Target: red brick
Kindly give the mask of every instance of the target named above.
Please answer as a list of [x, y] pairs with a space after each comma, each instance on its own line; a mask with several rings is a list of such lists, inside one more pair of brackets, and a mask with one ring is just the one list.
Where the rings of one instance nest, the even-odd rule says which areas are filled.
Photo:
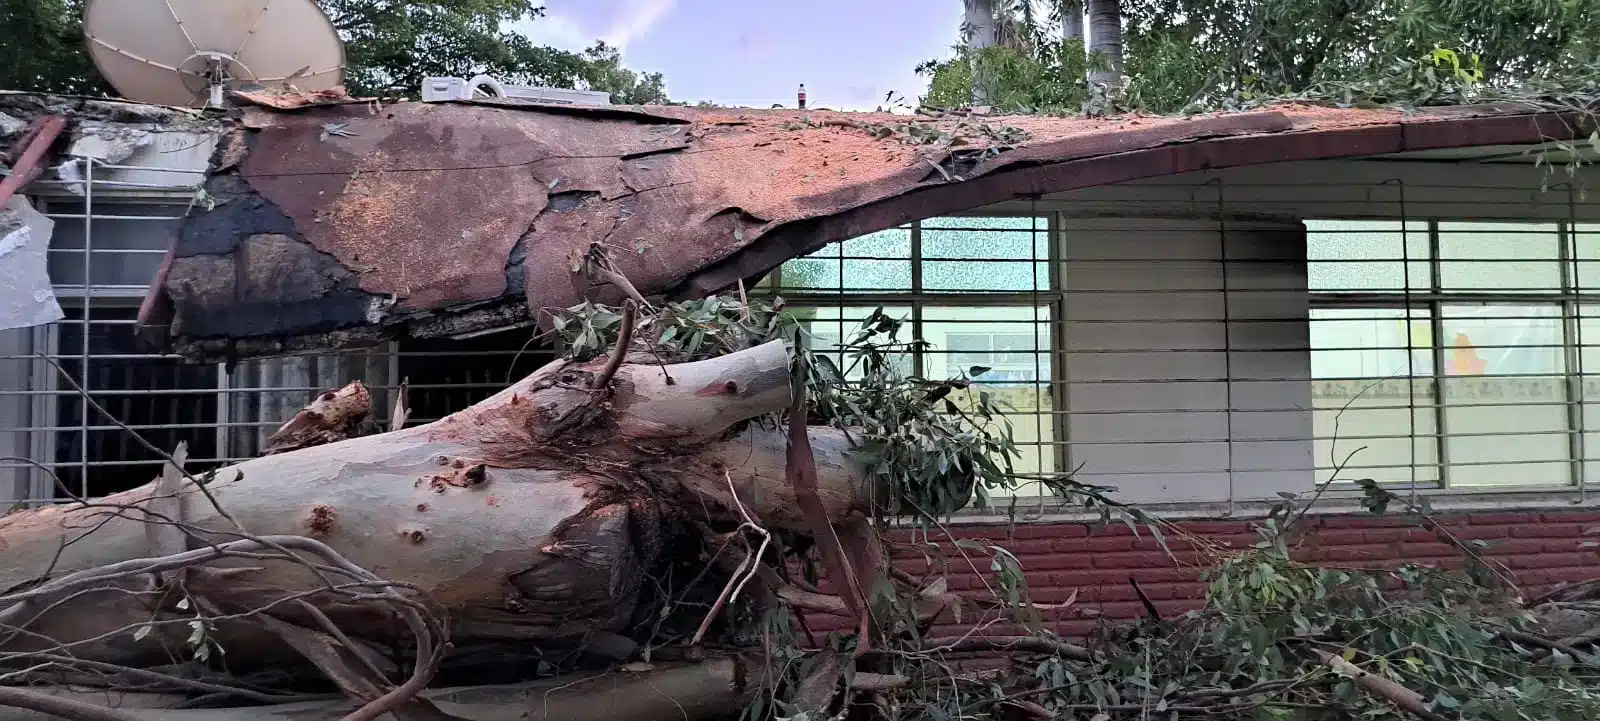
[[1474, 526], [1493, 525], [1516, 525], [1537, 522], [1539, 515], [1525, 512], [1507, 512], [1503, 513], [1494, 513], [1470, 514], [1469, 523]]
[[1556, 578], [1565, 572], [1558, 570], [1522, 570], [1514, 572], [1514, 577], [1518, 584], [1523, 588], [1525, 592], [1534, 589], [1543, 588], [1557, 582]]
[[1140, 569], [1131, 574], [1137, 578], [1140, 582], [1161, 583], [1180, 582], [1194, 584], [1199, 583], [1200, 570], [1193, 568], [1170, 566], [1160, 568]]
[[1255, 543], [1259, 541], [1260, 537], [1254, 534], [1228, 534], [1230, 535], [1204, 536], [1207, 541], [1233, 549], [1243, 549], [1252, 547]]
[[1137, 539], [1130, 536], [1123, 537], [1091, 537], [1080, 541], [1084, 550], [1095, 553], [1126, 551], [1134, 551], [1138, 544]]
[[1544, 553], [1544, 544], [1549, 542], [1535, 539], [1512, 539], [1491, 543], [1488, 550], [1493, 555], [1499, 556], [1539, 554]]
[[1009, 528], [1010, 532], [1001, 534], [999, 538], [1012, 538], [1025, 540], [1034, 539], [1048, 540], [1062, 537], [1063, 533], [1068, 533], [1069, 526], [1061, 524], [1044, 524], [1020, 523]]
[[1344, 547], [1330, 547], [1326, 548], [1314, 549], [1312, 553], [1316, 560], [1331, 562], [1360, 563], [1368, 562], [1383, 558], [1385, 554], [1379, 548], [1363, 547], [1348, 548]]
[[1513, 557], [1507, 560], [1508, 565], [1515, 569], [1545, 569], [1570, 567], [1581, 568], [1592, 564], [1592, 559], [1585, 554], [1571, 553], [1543, 553], [1543, 554]]
[[1250, 533], [1250, 527], [1248, 522], [1236, 521], [1197, 521], [1193, 522], [1186, 522], [1178, 524], [1183, 530], [1196, 535], [1207, 536]]
[[1486, 540], [1506, 538], [1510, 534], [1511, 528], [1503, 525], [1487, 525], [1483, 526], [1472, 526], [1453, 531], [1455, 535], [1464, 540], [1470, 540], [1477, 539]]
[[1084, 569], [1091, 568], [1093, 564], [1093, 555], [1086, 553], [1078, 553], [1058, 552], [1047, 555], [1031, 558], [1024, 563], [1024, 569], [1029, 571], [1042, 570], [1071, 569]]
[[1018, 556], [1041, 555], [1048, 554], [1053, 550], [1051, 547], [1052, 541], [1048, 539], [1030, 539], [1028, 540], [1018, 540], [997, 544], [1013, 554]]
[[1352, 530], [1330, 530], [1318, 533], [1312, 537], [1312, 542], [1322, 546], [1357, 546], [1365, 543], [1365, 535], [1372, 531]]
[[1406, 536], [1406, 531], [1399, 529], [1387, 529], [1385, 530], [1367, 531], [1363, 533], [1363, 538], [1366, 543], [1373, 544], [1387, 544], [1400, 542]]
[[1577, 567], [1573, 568], [1547, 569], [1542, 572], [1546, 575], [1543, 583], [1552, 585], [1564, 583], [1576, 583], [1585, 581], [1595, 578], [1595, 572], [1589, 567]]
[[1559, 511], [1555, 512], [1544, 512], [1540, 517], [1544, 522], [1551, 523], [1600, 523], [1600, 512], [1594, 511]]
[[1581, 524], [1539, 523], [1532, 523], [1510, 527], [1511, 536], [1517, 538], [1565, 538], [1581, 536], [1585, 529]]
[[1169, 600], [1188, 600], [1203, 596], [1193, 584], [1182, 584], [1164, 583], [1154, 584], [1140, 583], [1139, 588], [1151, 599], [1156, 601]]
[[1399, 528], [1407, 526], [1412, 522], [1401, 516], [1387, 515], [1389, 516], [1328, 516], [1322, 517], [1325, 527], [1333, 529], [1357, 529], [1364, 530], [1368, 529]]
[[1088, 525], [1079, 523], [1071, 524], [1053, 524], [1049, 525], [1050, 531], [1050, 538], [1057, 539], [1084, 538], [1090, 535], [1090, 530]]
[[1116, 553], [1103, 553], [1095, 554], [1092, 561], [1095, 568], [1119, 569], [1131, 569], [1161, 567], [1175, 565], [1173, 559], [1161, 552], [1147, 552], [1132, 551]]

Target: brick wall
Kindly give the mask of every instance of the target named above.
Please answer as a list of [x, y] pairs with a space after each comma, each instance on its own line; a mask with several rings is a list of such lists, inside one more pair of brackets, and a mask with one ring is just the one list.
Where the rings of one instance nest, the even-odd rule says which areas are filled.
[[[1128, 579], [1135, 578], [1163, 615], [1175, 615], [1200, 605], [1204, 592], [1195, 552], [1170, 538], [1177, 563], [1145, 532], [1138, 538], [1124, 525], [1111, 525], [1092, 532], [1090, 525], [1077, 523], [1019, 524], [1012, 526], [984, 525], [958, 526], [951, 531], [959, 539], [996, 542], [1018, 556], [1028, 577], [1034, 602], [1056, 605], [1076, 596], [1071, 608], [1045, 612], [1065, 636], [1082, 636], [1100, 619], [1129, 620], [1142, 616], [1142, 606]], [[1463, 540], [1482, 540], [1490, 544], [1486, 553], [1507, 563], [1526, 592], [1537, 593], [1560, 583], [1600, 577], [1600, 553], [1580, 547], [1591, 528], [1600, 534], [1600, 511], [1545, 511], [1441, 514], [1436, 518]], [[1375, 567], [1407, 561], [1460, 567], [1460, 553], [1401, 516], [1328, 515], [1308, 518], [1311, 530], [1298, 552], [1304, 560], [1335, 565]], [[1178, 524], [1194, 534], [1234, 548], [1247, 548], [1257, 540], [1249, 521], [1197, 521]], [[987, 557], [974, 557], [970, 563], [951, 550], [948, 579], [952, 590], [983, 589], [984, 578], [992, 578]], [[908, 571], [919, 572], [924, 565], [919, 553], [902, 553], [900, 562]], [[934, 630], [937, 635], [959, 634], [970, 628], [971, 617], [964, 625], [953, 624]]]

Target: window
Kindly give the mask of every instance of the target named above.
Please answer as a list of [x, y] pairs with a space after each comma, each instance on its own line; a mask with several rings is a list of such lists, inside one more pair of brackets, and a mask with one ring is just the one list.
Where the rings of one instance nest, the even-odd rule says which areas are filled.
[[[1054, 473], [1065, 466], [1056, 426], [1060, 420], [1053, 401], [1054, 382], [1051, 322], [1060, 299], [1051, 274], [1049, 216], [942, 217], [837, 243], [784, 264], [769, 282], [796, 307], [816, 349], [835, 348], [859, 329], [859, 321], [879, 307], [908, 323], [903, 339], [921, 338], [931, 344], [925, 352], [902, 358], [905, 372], [938, 379], [968, 374], [1012, 408], [1009, 417], [1021, 455], [1013, 465], [1019, 474]], [[834, 357], [848, 372], [848, 357], [838, 352]], [[1018, 495], [1037, 495], [1036, 483]]]
[[86, 202], [68, 199], [48, 202], [41, 210], [55, 222], [49, 250], [49, 273], [66, 315], [62, 321], [39, 327], [0, 331], [0, 455], [34, 459], [46, 464], [43, 469], [15, 461], [0, 461], [0, 499], [62, 499], [66, 494], [52, 481], [52, 474], [70, 494], [99, 496], [142, 485], [158, 475], [162, 459], [86, 402], [41, 354], [51, 359], [88, 392], [89, 398], [158, 448], [169, 451], [182, 442], [188, 445], [189, 470], [199, 471], [258, 455], [269, 435], [317, 393], [360, 378], [372, 389], [379, 417], [386, 417], [392, 355], [387, 348], [248, 361], [230, 368], [222, 364], [196, 364], [150, 351], [134, 335], [138, 306], [188, 206], [167, 201], [96, 200], [93, 204], [93, 223], [85, 223]]
[[1349, 455], [1349, 464], [1339, 478], [1462, 488], [1561, 486], [1574, 484], [1590, 463], [1586, 430], [1599, 420], [1587, 403], [1585, 363], [1600, 362], [1591, 346], [1600, 338], [1600, 328], [1583, 319], [1588, 300], [1582, 291], [1600, 244], [1590, 243], [1583, 229], [1552, 223], [1422, 221], [1394, 222], [1308, 221], [1309, 286], [1312, 293], [1311, 338], [1317, 464], [1324, 477]]

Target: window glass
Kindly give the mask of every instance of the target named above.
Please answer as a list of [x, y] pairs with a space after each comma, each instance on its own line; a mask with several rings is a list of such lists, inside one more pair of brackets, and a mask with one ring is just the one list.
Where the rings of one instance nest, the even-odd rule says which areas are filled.
[[789, 261], [782, 266], [780, 282], [782, 289], [796, 292], [823, 291], [854, 293], [871, 293], [909, 291], [912, 287], [910, 252], [911, 234], [908, 228], [896, 228], [829, 245], [809, 255]]
[[1351, 481], [1367, 478], [1389, 483], [1438, 484], [1439, 478], [1431, 332], [1432, 318], [1428, 311], [1381, 308], [1320, 308], [1311, 310], [1310, 330], [1313, 409], [1314, 459], [1318, 481]]
[[1547, 293], [1560, 290], [1562, 283], [1559, 225], [1552, 223], [1538, 224], [1439, 222], [1438, 227], [1440, 263], [1440, 289], [1448, 291]]
[[932, 219], [922, 224], [923, 288], [930, 291], [1023, 291], [1046, 290], [1050, 287], [1049, 238], [1047, 217], [959, 217]]
[[1356, 221], [1306, 220], [1309, 289], [1314, 292], [1402, 292], [1408, 289], [1425, 289], [1430, 286], [1428, 227], [1426, 222]]
[[1443, 368], [1441, 386], [1452, 487], [1561, 484], [1571, 482], [1567, 379], [1560, 305], [1444, 305], [1441, 316]]
[[[858, 379], [864, 375], [841, 345], [855, 338], [862, 328], [862, 320], [870, 316], [876, 307], [860, 306], [819, 306], [815, 307], [791, 307], [787, 312], [797, 319], [805, 332], [805, 339], [814, 353], [824, 354], [834, 362], [850, 381]], [[884, 306], [883, 311], [887, 315], [905, 322], [899, 337], [900, 341], [909, 341], [915, 338], [915, 330], [910, 323], [911, 309], [907, 306]], [[910, 353], [896, 354], [895, 362], [900, 372], [908, 376], [915, 374], [914, 359]]]
[[[925, 375], [931, 378], [952, 378], [977, 371], [975, 391], [987, 391], [1001, 404], [1007, 415], [997, 422], [1009, 422], [1020, 454], [1013, 464], [1018, 474], [1050, 474], [1058, 471], [1054, 422], [1050, 313], [1049, 306], [926, 306], [922, 312], [922, 337], [931, 344], [924, 358]], [[1025, 483], [1013, 492], [1018, 496], [1036, 496], [1041, 492], [1038, 483]], [[957, 405], [969, 408], [975, 397], [973, 393], [956, 399]]]
[[1579, 367], [1572, 370], [1580, 374], [1581, 400], [1581, 420], [1583, 432], [1579, 438], [1578, 456], [1582, 462], [1585, 483], [1600, 482], [1600, 305], [1583, 304], [1578, 307], [1577, 335], [1571, 342], [1577, 347]]

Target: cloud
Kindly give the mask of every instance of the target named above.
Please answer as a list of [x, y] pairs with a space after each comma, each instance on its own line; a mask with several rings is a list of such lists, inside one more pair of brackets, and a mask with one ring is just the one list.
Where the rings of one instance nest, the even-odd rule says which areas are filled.
[[623, 50], [634, 40], [646, 34], [657, 25], [666, 14], [676, 6], [678, 0], [624, 0], [623, 5], [618, 15], [600, 35], [600, 39]]
[[730, 45], [731, 50], [741, 55], [752, 58], [764, 58], [771, 54], [772, 40], [770, 33], [764, 28], [758, 28], [741, 31], [734, 39]]
[[593, 37], [583, 31], [577, 23], [568, 17], [551, 13], [539, 18], [525, 18], [509, 25], [507, 29], [525, 36], [536, 45], [547, 46], [574, 52], [581, 51], [593, 43]]
[[559, 7], [547, 7], [547, 12], [541, 18], [525, 18], [509, 25], [508, 29], [522, 34], [538, 45], [546, 45], [569, 51], [581, 51], [592, 45], [597, 38], [624, 51], [630, 43], [650, 32], [677, 4], [677, 0], [615, 0], [615, 6], [608, 8], [597, 17], [592, 6], [585, 8], [584, 17], [580, 18], [574, 11]]

